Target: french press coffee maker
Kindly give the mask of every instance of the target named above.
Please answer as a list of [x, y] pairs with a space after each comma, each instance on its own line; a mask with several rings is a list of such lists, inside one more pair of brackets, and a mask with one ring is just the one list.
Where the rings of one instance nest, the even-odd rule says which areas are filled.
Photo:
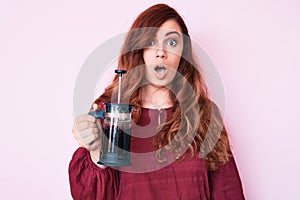
[[131, 111], [134, 105], [126, 104], [120, 104], [121, 90], [121, 85], [122, 75], [127, 72], [124, 70], [114, 70], [119, 75], [118, 96], [118, 103], [105, 103], [105, 110], [97, 110], [88, 113], [93, 116], [97, 119], [102, 119], [102, 138], [101, 144], [100, 157], [98, 163], [103, 165], [110, 166], [124, 166], [131, 165], [130, 158], [130, 143], [131, 121]]

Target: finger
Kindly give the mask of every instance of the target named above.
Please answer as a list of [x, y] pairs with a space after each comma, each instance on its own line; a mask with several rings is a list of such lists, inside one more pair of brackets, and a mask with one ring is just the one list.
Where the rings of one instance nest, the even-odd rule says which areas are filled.
[[90, 146], [94, 141], [99, 139], [100, 138], [96, 135], [90, 135], [84, 138], [82, 138], [82, 141], [88, 146]]
[[98, 128], [89, 128], [78, 132], [79, 137], [84, 138], [88, 137], [92, 135], [96, 135], [94, 136], [97, 137], [99, 136], [99, 132]]
[[75, 119], [75, 123], [81, 122], [84, 121], [95, 122], [96, 120], [96, 118], [91, 115], [87, 114], [84, 114], [79, 116]]
[[89, 147], [94, 141], [100, 139], [95, 135], [90, 135], [87, 137], [83, 138], [77, 135], [74, 135], [75, 139], [76, 139], [80, 146], [87, 147], [85, 148], [89, 149]]
[[81, 122], [76, 124], [75, 122], [75, 128], [78, 130], [76, 131], [80, 131], [90, 128], [97, 128], [97, 124], [92, 122], [86, 121]]
[[92, 107], [94, 112], [95, 111], [98, 109], [98, 106], [95, 102]]
[[100, 149], [101, 145], [101, 141], [99, 137], [98, 139], [94, 140], [89, 146], [89, 150], [93, 151], [96, 150]]

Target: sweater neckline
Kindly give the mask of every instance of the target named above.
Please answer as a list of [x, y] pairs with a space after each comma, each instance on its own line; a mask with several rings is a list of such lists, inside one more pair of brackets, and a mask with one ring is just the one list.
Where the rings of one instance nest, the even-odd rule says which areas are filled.
[[164, 108], [155, 108], [141, 107], [144, 111], [145, 110], [151, 111], [154, 110], [152, 111], [163, 110], [168, 111], [174, 108], [174, 106], [170, 107]]

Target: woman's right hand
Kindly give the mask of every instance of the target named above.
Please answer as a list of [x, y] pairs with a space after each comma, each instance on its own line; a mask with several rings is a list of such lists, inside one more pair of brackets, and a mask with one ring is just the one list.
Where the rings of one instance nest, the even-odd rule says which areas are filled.
[[[101, 168], [105, 168], [106, 167], [97, 163], [99, 159], [101, 144], [101, 133], [103, 132], [98, 130], [102, 130], [99, 122], [96, 118], [92, 116], [87, 114], [84, 114], [79, 116], [75, 119], [74, 125], [72, 129], [75, 139], [76, 139], [80, 146], [84, 147], [88, 150], [89, 150], [92, 161], [96, 164]], [[93, 109], [94, 111], [98, 109], [98, 108], [97, 104], [93, 104]]]
[[105, 168], [106, 167], [102, 165], [98, 165], [99, 158], [100, 154], [101, 143], [100, 136], [100, 132], [98, 126], [100, 126], [96, 123], [99, 123], [96, 118], [92, 116], [87, 114], [85, 114], [78, 116], [75, 120], [74, 125], [72, 131], [74, 135], [75, 139], [76, 139], [80, 146], [85, 147], [88, 151], [89, 149], [91, 159], [95, 164], [101, 168]]
[[85, 147], [87, 150], [91, 151], [100, 150], [100, 136], [99, 129], [97, 123], [98, 123], [95, 117], [92, 116], [87, 114], [85, 114], [78, 116], [75, 120], [74, 125], [72, 129], [75, 139], [76, 139], [80, 146]]

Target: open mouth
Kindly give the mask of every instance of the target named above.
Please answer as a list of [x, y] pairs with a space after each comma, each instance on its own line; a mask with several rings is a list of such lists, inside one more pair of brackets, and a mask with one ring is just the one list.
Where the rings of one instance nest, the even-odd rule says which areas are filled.
[[158, 74], [164, 74], [166, 71], [166, 67], [162, 66], [157, 66], [156, 65], [155, 70]]

